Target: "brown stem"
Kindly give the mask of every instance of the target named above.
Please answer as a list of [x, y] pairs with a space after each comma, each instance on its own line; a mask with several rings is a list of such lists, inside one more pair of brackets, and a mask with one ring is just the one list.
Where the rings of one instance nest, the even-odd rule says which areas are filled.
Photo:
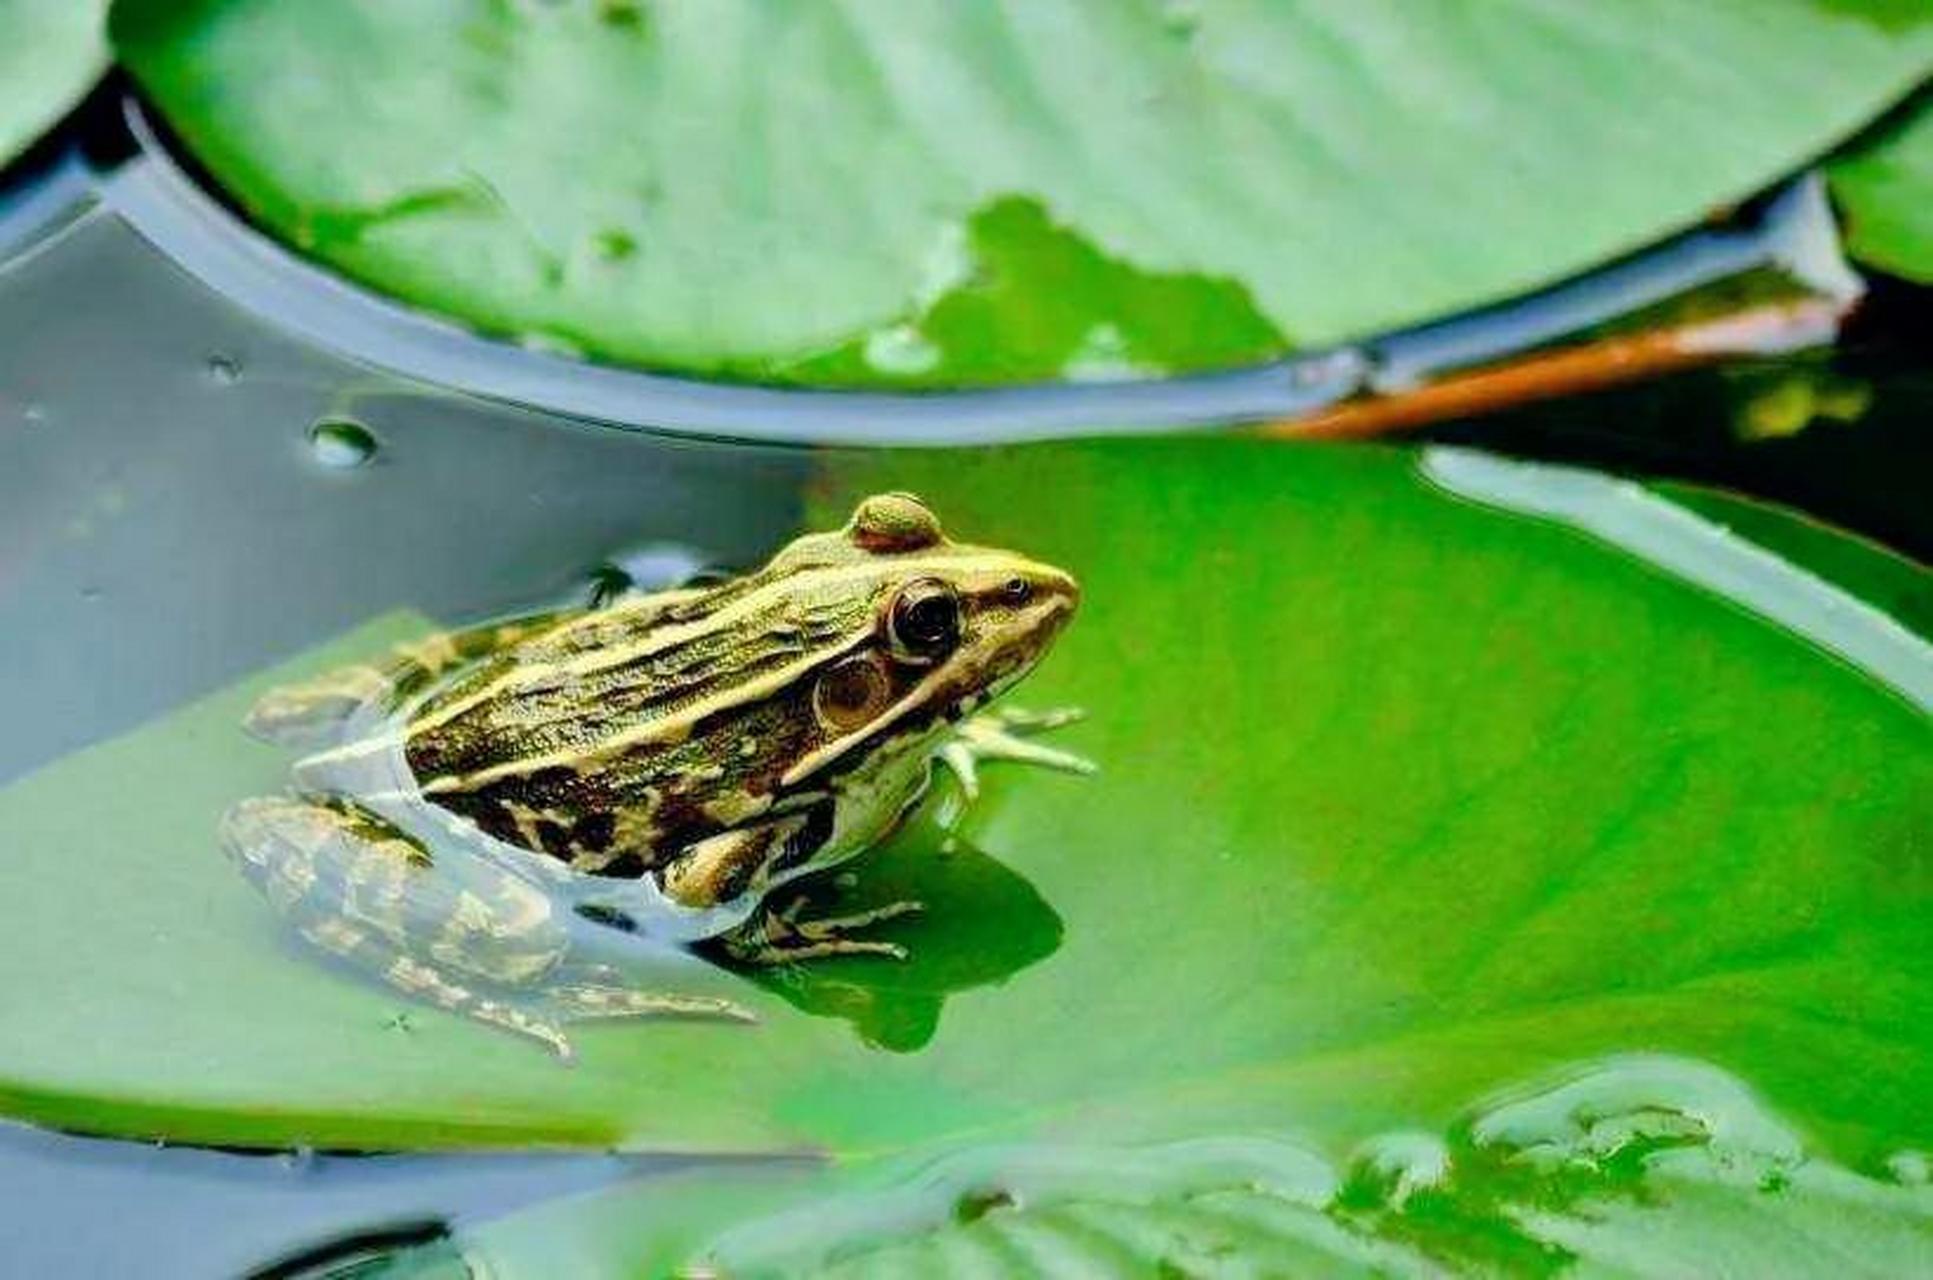
[[1408, 392], [1355, 398], [1306, 417], [1263, 423], [1253, 429], [1263, 436], [1302, 439], [1350, 439], [1371, 438], [1415, 429], [1444, 420], [1482, 415], [1517, 405], [1609, 387], [1715, 361], [1728, 356], [1782, 352], [1831, 342], [1850, 307], [1839, 299], [1809, 298], [1750, 308], [1711, 320], [1611, 337], [1583, 345], [1534, 353], [1509, 363], [1449, 375]]

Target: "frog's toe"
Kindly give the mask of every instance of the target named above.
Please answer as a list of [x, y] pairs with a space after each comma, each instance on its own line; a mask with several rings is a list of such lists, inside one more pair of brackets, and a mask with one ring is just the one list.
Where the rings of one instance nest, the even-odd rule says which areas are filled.
[[242, 726], [254, 737], [278, 745], [296, 747], [314, 746], [330, 740], [358, 710], [386, 698], [394, 688], [392, 679], [375, 665], [359, 664], [332, 671], [314, 679], [273, 689], [261, 696], [246, 715]]
[[1098, 765], [1085, 757], [1032, 740], [1035, 735], [1058, 729], [1083, 719], [1085, 714], [1080, 708], [1064, 707], [1036, 713], [1015, 708], [996, 708], [970, 717], [960, 724], [951, 740], [942, 745], [936, 758], [954, 774], [968, 803], [977, 799], [979, 792], [979, 766], [986, 761], [1003, 761], [1040, 766], [1068, 773], [1086, 775], [1098, 772]]
[[1073, 706], [1060, 706], [1041, 711], [1033, 711], [1017, 707], [1008, 706], [991, 708], [972, 718], [1013, 732], [1032, 733], [1052, 730], [1084, 720], [1088, 714], [1084, 708]]
[[671, 1017], [751, 1023], [758, 1021], [751, 1011], [732, 1001], [721, 998], [646, 991], [615, 984], [587, 983], [559, 984], [545, 993], [546, 1004], [555, 1011], [560, 1019], [572, 1021], [621, 1019], [647, 1017]]

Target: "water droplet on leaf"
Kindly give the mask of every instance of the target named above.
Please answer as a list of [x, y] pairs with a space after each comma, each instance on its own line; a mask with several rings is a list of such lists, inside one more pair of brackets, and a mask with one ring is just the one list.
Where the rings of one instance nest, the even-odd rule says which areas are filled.
[[328, 418], [317, 422], [310, 429], [309, 440], [312, 453], [318, 463], [331, 469], [346, 470], [366, 465], [379, 448], [376, 437], [362, 424], [346, 418]]

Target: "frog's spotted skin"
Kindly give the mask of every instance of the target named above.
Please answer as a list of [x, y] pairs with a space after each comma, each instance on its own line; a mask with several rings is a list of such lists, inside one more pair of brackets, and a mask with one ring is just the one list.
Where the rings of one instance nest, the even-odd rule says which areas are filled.
[[244, 724], [250, 733], [264, 740], [287, 746], [313, 746], [341, 733], [351, 717], [373, 708], [390, 712], [404, 699], [422, 690], [448, 669], [509, 648], [576, 614], [572, 612], [557, 612], [443, 633], [397, 647], [385, 663], [359, 663], [340, 668], [305, 682], [269, 691], [253, 706]]
[[603, 609], [549, 614], [432, 637], [392, 656], [267, 694], [247, 721], [258, 737], [317, 748], [294, 767], [297, 796], [243, 801], [223, 819], [223, 842], [246, 876], [307, 940], [412, 995], [569, 1051], [564, 1022], [648, 1014], [743, 1017], [743, 1010], [715, 997], [637, 991], [616, 969], [589, 959], [618, 935], [589, 921], [619, 924], [635, 947], [679, 955], [672, 945], [718, 936], [742, 959], [775, 962], [898, 949], [844, 935], [917, 906], [911, 903], [840, 921], [800, 921], [792, 909], [759, 909], [777, 886], [838, 864], [884, 838], [922, 793], [937, 757], [974, 793], [977, 759], [1010, 759], [1087, 772], [1088, 762], [1022, 737], [1073, 720], [1073, 713], [972, 713], [1030, 671], [1075, 610], [1079, 589], [1065, 572], [1006, 551], [952, 543], [918, 500], [890, 493], [865, 500], [843, 530], [799, 538], [758, 572], [714, 586], [625, 598]]

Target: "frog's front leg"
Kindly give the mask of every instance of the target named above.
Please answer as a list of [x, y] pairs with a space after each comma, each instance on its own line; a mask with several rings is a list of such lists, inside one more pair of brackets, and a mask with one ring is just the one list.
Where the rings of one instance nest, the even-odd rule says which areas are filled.
[[1060, 708], [1043, 712], [1031, 712], [1013, 708], [997, 708], [967, 718], [957, 727], [952, 738], [939, 749], [936, 756], [956, 777], [968, 803], [978, 798], [979, 791], [978, 764], [983, 761], [1002, 760], [1038, 765], [1070, 773], [1093, 774], [1098, 767], [1089, 759], [1030, 740], [1033, 735], [1050, 731], [1084, 719], [1085, 712], [1077, 708]]
[[[664, 893], [684, 907], [703, 910], [751, 893], [760, 893], [789, 867], [808, 862], [828, 828], [829, 814], [798, 813], [771, 822], [723, 832], [694, 843], [658, 873]], [[782, 911], [761, 905], [750, 919], [717, 937], [717, 943], [730, 957], [743, 963], [774, 964], [841, 955], [881, 955], [903, 960], [906, 950], [896, 944], [849, 938], [851, 931], [921, 910], [919, 902], [902, 902], [849, 916], [804, 920], [799, 918], [806, 901], [801, 895]]]
[[304, 939], [392, 987], [456, 1013], [541, 1041], [562, 1059], [573, 1055], [562, 1024], [577, 1019], [669, 1014], [748, 1019], [750, 1015], [727, 1000], [633, 990], [611, 972], [573, 960], [569, 936], [549, 896], [517, 876], [478, 858], [458, 855], [435, 862], [423, 845], [380, 817], [346, 800], [274, 797], [242, 801], [222, 819], [222, 843], [247, 878]]
[[245, 718], [244, 727], [255, 737], [281, 745], [305, 747], [326, 738], [361, 708], [388, 711], [427, 687], [434, 679], [458, 664], [474, 661], [518, 643], [570, 616], [570, 611], [552, 611], [464, 629], [438, 633], [394, 647], [387, 658], [338, 668], [313, 678], [272, 689], [259, 698]]

